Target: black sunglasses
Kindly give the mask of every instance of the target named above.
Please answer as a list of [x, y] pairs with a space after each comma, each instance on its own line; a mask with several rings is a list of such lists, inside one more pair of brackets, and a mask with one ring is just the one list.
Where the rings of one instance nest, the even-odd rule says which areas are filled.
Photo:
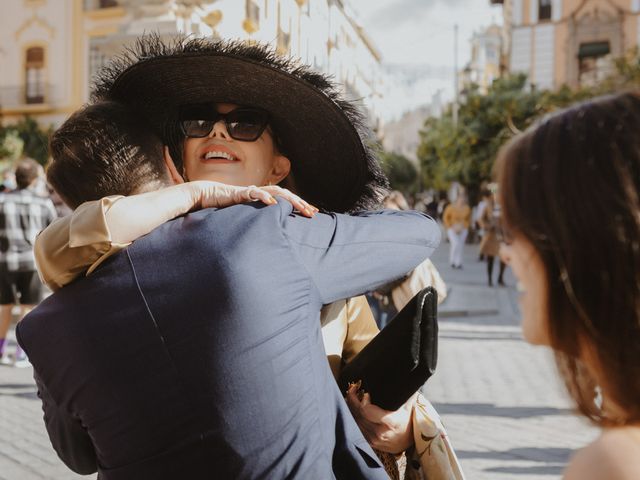
[[257, 140], [262, 134], [268, 125], [269, 121], [269, 113], [257, 108], [241, 107], [224, 114], [217, 112], [215, 105], [207, 105], [197, 105], [185, 107], [180, 111], [180, 124], [182, 131], [186, 137], [197, 138], [203, 138], [208, 136], [217, 122], [223, 120], [227, 131], [230, 137], [236, 140], [250, 142]]

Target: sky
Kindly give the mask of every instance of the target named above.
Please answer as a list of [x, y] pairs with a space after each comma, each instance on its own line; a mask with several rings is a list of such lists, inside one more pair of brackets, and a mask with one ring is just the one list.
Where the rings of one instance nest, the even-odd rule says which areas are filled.
[[383, 94], [384, 118], [388, 121], [397, 118], [405, 111], [430, 102], [433, 95], [440, 91], [444, 101], [452, 100], [454, 89], [454, 25], [458, 24], [458, 68], [462, 69], [469, 60], [471, 51], [469, 40], [474, 32], [493, 23], [502, 24], [502, 6], [490, 6], [490, 0], [348, 0], [347, 2], [357, 14], [357, 18], [382, 55], [384, 69], [387, 74]]

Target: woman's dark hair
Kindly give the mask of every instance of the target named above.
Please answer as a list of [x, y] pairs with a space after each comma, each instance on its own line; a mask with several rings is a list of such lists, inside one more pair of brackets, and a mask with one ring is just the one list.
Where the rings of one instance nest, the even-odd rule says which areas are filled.
[[[582, 413], [599, 425], [613, 425], [640, 421], [640, 138], [640, 97], [636, 92], [596, 98], [557, 113], [515, 139], [500, 152], [497, 169], [504, 224], [509, 231], [522, 235], [535, 247], [545, 266], [549, 291], [548, 314], [551, 345], [556, 351], [556, 361], [570, 393]], [[596, 380], [580, 360], [586, 356], [596, 366], [605, 401], [603, 410], [594, 403]], [[623, 411], [614, 415], [607, 407], [608, 399]]]
[[[611, 425], [640, 421], [640, 99], [636, 92], [596, 98], [562, 111], [546, 119], [509, 143], [499, 154], [496, 169], [499, 183], [504, 227], [513, 234], [523, 236], [534, 246], [545, 266], [548, 288], [548, 330], [560, 372], [570, 393], [581, 412], [598, 425]], [[598, 379], [605, 395], [604, 410], [594, 403], [596, 380], [580, 360], [586, 356], [598, 367]], [[606, 408], [607, 398], [623, 410], [622, 417], [612, 415]]]

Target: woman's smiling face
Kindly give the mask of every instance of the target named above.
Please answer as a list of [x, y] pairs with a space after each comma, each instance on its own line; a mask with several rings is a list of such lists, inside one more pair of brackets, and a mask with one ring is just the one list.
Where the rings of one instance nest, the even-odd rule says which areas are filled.
[[[288, 175], [290, 168], [290, 163], [288, 159], [277, 151], [272, 135], [267, 127], [257, 140], [248, 142], [233, 139], [228, 133], [224, 121], [220, 120], [214, 126], [208, 136], [201, 138], [193, 138], [187, 137], [184, 142], [184, 149], [183, 154], [186, 177], [191, 180], [208, 180], [240, 186], [277, 184]], [[216, 105], [217, 112], [225, 114], [237, 109], [238, 105], [221, 103]]]

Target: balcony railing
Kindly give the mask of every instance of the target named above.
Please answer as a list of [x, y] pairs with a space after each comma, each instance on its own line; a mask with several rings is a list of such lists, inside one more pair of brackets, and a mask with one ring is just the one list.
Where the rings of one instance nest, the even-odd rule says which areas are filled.
[[51, 85], [45, 84], [39, 87], [36, 92], [33, 92], [28, 95], [25, 86], [18, 86], [0, 87], [0, 108], [4, 109], [17, 108], [22, 108], [27, 106], [48, 105], [52, 104], [54, 89]]

